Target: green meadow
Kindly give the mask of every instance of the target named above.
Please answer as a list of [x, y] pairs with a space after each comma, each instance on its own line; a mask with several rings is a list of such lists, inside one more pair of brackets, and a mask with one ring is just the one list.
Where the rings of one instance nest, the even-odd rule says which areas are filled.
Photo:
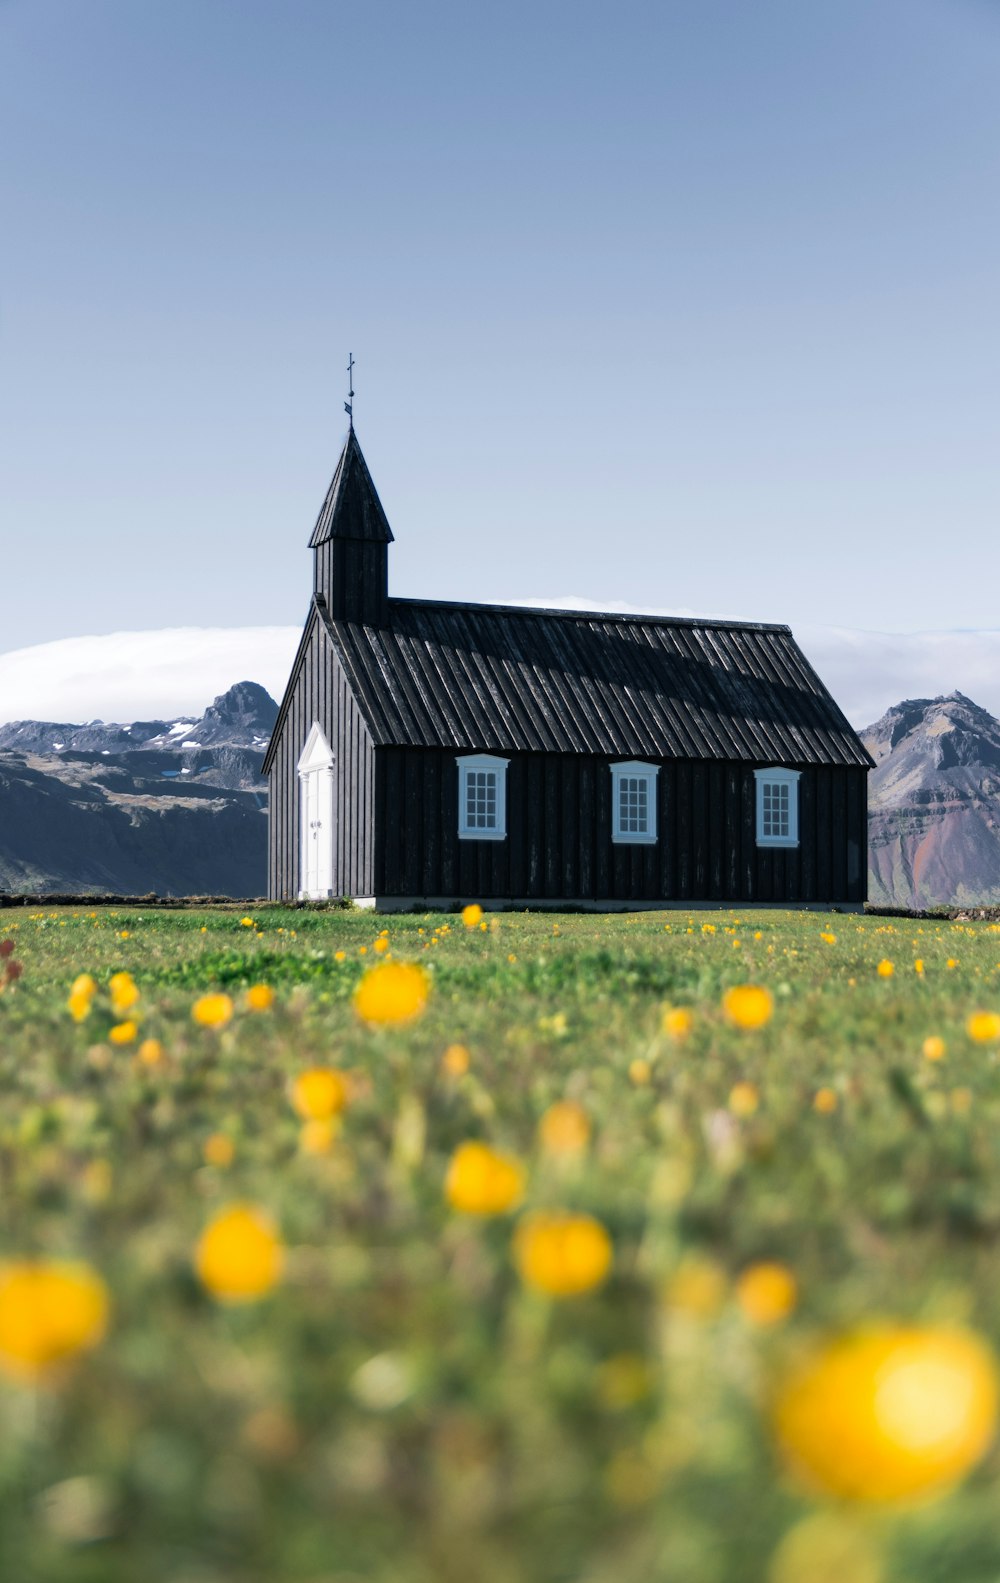
[[[265, 907], [246, 920], [237, 910], [6, 910], [0, 925], [24, 971], [0, 993], [0, 1259], [83, 1259], [106, 1283], [112, 1307], [105, 1338], [61, 1374], [35, 1382], [0, 1374], [0, 1578], [47, 1583], [885, 1583], [996, 1583], [1000, 1576], [1000, 1454], [994, 1447], [950, 1494], [909, 1508], [827, 1502], [791, 1478], [772, 1434], [770, 1399], [790, 1361], [810, 1338], [879, 1318], [972, 1329], [1000, 1352], [1000, 1044], [966, 1031], [972, 1013], [1000, 1011], [1000, 926], [760, 910], [614, 916], [491, 914], [469, 929], [456, 914], [381, 918], [354, 911]], [[524, 1285], [510, 1256], [513, 1228], [535, 1207], [585, 1212], [607, 1227], [615, 1257], [606, 1283], [558, 1300]], [[282, 1280], [256, 1303], [220, 1304], [200, 1283], [191, 1260], [204, 1226], [235, 1200], [273, 1215], [286, 1250]], [[454, 1149], [476, 1138], [525, 1164], [525, 1203], [485, 1218], [450, 1208], [443, 1185]], [[421, 962], [431, 983], [425, 1012], [404, 1028], [366, 1026], [351, 1003], [362, 974], [383, 960]], [[343, 1069], [351, 1096], [328, 1147], [311, 1153], [289, 1094], [294, 1078], [317, 1065]], [[793, 1311], [766, 1324], [740, 1300], [742, 1272], [761, 1260], [781, 1264], [798, 1287]], [[550, 1105], [569, 1099], [586, 1113], [590, 1140], [563, 1152], [544, 1146], [538, 1127]], [[727, 988], [765, 985], [774, 1015], [756, 1031], [733, 1026], [721, 1009]], [[231, 996], [234, 1015], [217, 1029], [193, 1021], [193, 1003], [211, 990]], [[133, 975], [141, 997], [125, 1018], [112, 1013], [106, 986], [116, 971]], [[98, 981], [88, 1015], [74, 1021], [66, 1000], [80, 973]], [[665, 1008], [691, 1010], [686, 1037], [663, 1031]], [[252, 985], [274, 989], [270, 1009], [249, 1009]], [[136, 1023], [135, 1038], [108, 1038], [123, 1021]], [[929, 1037], [945, 1041], [940, 1060], [923, 1053]]]

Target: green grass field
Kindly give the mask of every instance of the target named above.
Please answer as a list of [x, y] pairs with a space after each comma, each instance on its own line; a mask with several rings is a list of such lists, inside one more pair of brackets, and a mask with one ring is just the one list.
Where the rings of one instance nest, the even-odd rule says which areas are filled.
[[[262, 909], [250, 927], [235, 911], [0, 912], [24, 974], [0, 995], [0, 1256], [86, 1259], [108, 1285], [113, 1311], [105, 1339], [64, 1377], [37, 1387], [0, 1377], [0, 1578], [35, 1583], [768, 1583], [996, 1583], [1000, 1576], [1000, 1453], [991, 1451], [954, 1493], [912, 1510], [823, 1506], [786, 1476], [769, 1427], [769, 1393], [797, 1348], [812, 1336], [878, 1316], [972, 1327], [1000, 1351], [1000, 1046], [968, 1036], [970, 1013], [1000, 1010], [1000, 929], [991, 925], [775, 912], [487, 917], [485, 930], [438, 916], [379, 919], [355, 912]], [[584, 1210], [606, 1225], [615, 1249], [611, 1278], [588, 1294], [554, 1302], [521, 1284], [509, 1248], [523, 1208]], [[234, 1199], [271, 1211], [288, 1250], [282, 1283], [258, 1303], [222, 1306], [199, 1285], [191, 1259], [205, 1222]], [[485, 1219], [454, 1212], [443, 1192], [451, 1152], [481, 1138], [528, 1167], [525, 1207]], [[433, 985], [425, 1014], [402, 1030], [364, 1026], [350, 1000], [385, 926], [392, 959], [425, 963]], [[288, 1083], [316, 1064], [346, 1069], [353, 1095], [329, 1152], [305, 1153]], [[799, 1303], [783, 1323], [757, 1324], [739, 1301], [739, 1275], [757, 1260], [779, 1261], [796, 1277]], [[593, 1129], [585, 1150], [560, 1156], [539, 1146], [539, 1118], [566, 1097], [582, 1105]], [[720, 1006], [726, 988], [745, 982], [769, 987], [775, 1014], [756, 1032], [729, 1026]], [[106, 984], [114, 971], [131, 972], [141, 992], [136, 1040], [113, 1045]], [[213, 988], [232, 995], [236, 1014], [219, 1030], [192, 1022], [193, 1001]], [[102, 987], [82, 1022], [66, 1010], [70, 984], [85, 971]], [[694, 1026], [683, 1040], [660, 1031], [664, 1006], [690, 1007]], [[205, 1142], [220, 1133], [233, 1144], [230, 1163], [207, 1164]], [[275, 989], [273, 1009], [249, 1011], [244, 992], [256, 983]], [[441, 1066], [452, 1043], [470, 1051], [465, 1074]], [[164, 1047], [154, 1066], [136, 1056], [146, 1038]], [[929, 1035], [946, 1041], [943, 1060], [923, 1055]], [[830, 1562], [841, 1541], [855, 1560]]]

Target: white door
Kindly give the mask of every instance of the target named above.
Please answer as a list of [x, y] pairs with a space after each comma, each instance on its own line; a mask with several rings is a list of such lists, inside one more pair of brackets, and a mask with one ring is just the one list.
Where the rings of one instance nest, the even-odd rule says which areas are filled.
[[334, 813], [333, 755], [318, 723], [314, 722], [299, 760], [301, 836], [300, 896], [306, 899], [325, 899], [333, 894]]

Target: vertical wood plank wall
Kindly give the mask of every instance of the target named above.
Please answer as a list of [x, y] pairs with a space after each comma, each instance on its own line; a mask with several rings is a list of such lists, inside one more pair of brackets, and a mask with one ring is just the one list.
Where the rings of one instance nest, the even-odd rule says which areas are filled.
[[300, 883], [300, 792], [297, 763], [313, 720], [318, 720], [334, 753], [334, 895], [356, 896], [373, 894], [374, 754], [370, 737], [324, 629], [314, 616], [307, 646], [269, 777], [269, 898], [277, 900], [296, 899]]
[[376, 749], [373, 890], [353, 893], [392, 896], [447, 896], [468, 899], [501, 897], [801, 903], [861, 903], [867, 896], [867, 772], [859, 767], [805, 766], [800, 779], [800, 845], [796, 849], [757, 848], [754, 766], [741, 763], [665, 760], [658, 777], [658, 842], [654, 845], [616, 845], [611, 842], [611, 778], [608, 758], [551, 754], [510, 754], [507, 788], [508, 835], [504, 841], [464, 841], [457, 838], [458, 778], [454, 753], [437, 749]]

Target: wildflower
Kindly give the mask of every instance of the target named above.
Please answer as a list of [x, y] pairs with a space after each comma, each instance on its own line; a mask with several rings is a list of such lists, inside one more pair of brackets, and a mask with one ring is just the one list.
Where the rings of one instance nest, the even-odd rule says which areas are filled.
[[756, 1325], [769, 1326], [780, 1322], [793, 1311], [797, 1303], [798, 1289], [794, 1275], [784, 1264], [764, 1261], [751, 1265], [744, 1270], [736, 1282], [735, 1293], [737, 1301], [745, 1316]]
[[888, 978], [894, 975], [894, 964], [889, 959], [882, 959], [877, 965], [876, 971], [881, 978]]
[[141, 1042], [136, 1053], [137, 1060], [142, 1064], [149, 1067], [153, 1067], [159, 1064], [163, 1057], [163, 1047], [160, 1041], [152, 1037]]
[[832, 945], [836, 943], [836, 936], [833, 932], [825, 931], [821, 933], [820, 938], [827, 944]]
[[203, 1148], [203, 1158], [207, 1164], [219, 1168], [227, 1168], [233, 1161], [235, 1154], [235, 1147], [230, 1137], [223, 1132], [214, 1132], [206, 1138]]
[[412, 1021], [424, 1011], [429, 993], [430, 983], [427, 973], [420, 965], [409, 963], [385, 962], [377, 965], [366, 972], [355, 990], [353, 1000], [355, 1011], [362, 1020], [372, 1025], [400, 1025]]
[[33, 1381], [40, 1380], [79, 1353], [96, 1347], [106, 1331], [110, 1306], [106, 1287], [100, 1277], [86, 1264], [41, 1260], [20, 1260], [0, 1266], [0, 1366], [12, 1376]]
[[539, 1136], [542, 1147], [548, 1154], [559, 1155], [576, 1154], [585, 1149], [590, 1138], [590, 1124], [588, 1116], [581, 1105], [574, 1101], [566, 1100], [551, 1105], [542, 1116], [539, 1126]]
[[500, 1154], [481, 1142], [470, 1141], [460, 1146], [453, 1155], [446, 1175], [445, 1194], [452, 1208], [467, 1213], [486, 1216], [505, 1213], [519, 1203], [525, 1192], [525, 1171], [520, 1162], [508, 1156]]
[[714, 935], [716, 931], [716, 926], [709, 923], [705, 923], [701, 926], [703, 935]]
[[383, 954], [388, 951], [390, 947], [390, 943], [387, 937], [380, 936], [374, 943], [374, 951], [378, 954]]
[[119, 972], [112, 975], [109, 986], [111, 995], [112, 1010], [116, 1016], [120, 1016], [129, 1010], [135, 1005], [139, 998], [139, 991], [131, 974], [124, 972]]
[[334, 960], [338, 962], [343, 962], [346, 958], [347, 952], [341, 948], [334, 952]]
[[725, 1299], [727, 1283], [725, 1273], [716, 1262], [701, 1255], [691, 1254], [684, 1258], [668, 1282], [663, 1296], [667, 1308], [698, 1320], [710, 1320], [719, 1312]]
[[248, 1007], [251, 1011], [260, 1012], [270, 1010], [273, 1006], [275, 997], [274, 990], [268, 985], [261, 983], [253, 985], [248, 989], [246, 998]]
[[676, 1040], [684, 1040], [692, 1030], [694, 1019], [692, 1011], [685, 1007], [668, 1007], [663, 1010], [661, 1021], [661, 1033]]
[[630, 1063], [628, 1070], [630, 1081], [636, 1086], [643, 1086], [649, 1083], [652, 1073], [652, 1069], [649, 1062], [643, 1058], [635, 1058]]
[[730, 988], [723, 997], [723, 1009], [726, 1016], [733, 1025], [744, 1030], [756, 1030], [767, 1024], [773, 1013], [773, 998], [769, 990], [761, 986], [751, 985], [742, 985]]
[[968, 1036], [976, 1042], [983, 1043], [991, 1043], [1000, 1040], [1000, 1014], [980, 1011], [972, 1014], [967, 1020], [966, 1029]]
[[732, 1114], [741, 1117], [748, 1117], [756, 1112], [759, 1107], [760, 1099], [759, 1092], [755, 1085], [747, 1081], [740, 1081], [733, 1086], [729, 1094], [728, 1105]]
[[981, 1458], [995, 1435], [999, 1386], [994, 1358], [980, 1337], [958, 1328], [882, 1323], [844, 1334], [818, 1347], [789, 1371], [778, 1393], [774, 1417], [777, 1438], [789, 1463], [806, 1481], [829, 1495], [869, 1502], [884, 1502], [940, 1493], [959, 1481]]
[[483, 916], [483, 910], [481, 906], [477, 904], [471, 904], [464, 907], [461, 915], [464, 926], [468, 929], [476, 928], [481, 923]]
[[932, 1035], [923, 1040], [922, 1051], [925, 1058], [932, 1061], [939, 1061], [943, 1059], [946, 1053], [946, 1043], [940, 1036]]
[[71, 987], [71, 996], [85, 996], [90, 999], [97, 993], [98, 987], [96, 980], [88, 973], [84, 973], [77, 976]]
[[513, 1256], [521, 1278], [525, 1284], [551, 1297], [562, 1298], [579, 1295], [602, 1284], [609, 1274], [613, 1260], [613, 1249], [610, 1236], [602, 1223], [589, 1215], [539, 1211], [524, 1216], [517, 1226], [513, 1240]]
[[300, 1148], [302, 1153], [310, 1155], [322, 1155], [330, 1152], [336, 1137], [337, 1125], [335, 1118], [331, 1118], [307, 1120], [300, 1129]]
[[109, 1031], [108, 1038], [113, 1044], [121, 1045], [133, 1042], [137, 1036], [138, 1028], [135, 1021], [129, 1020], [113, 1025]]
[[959, 966], [959, 960], [954, 958], [948, 958], [946, 962], [946, 969], [953, 970]]
[[284, 1261], [284, 1249], [272, 1219], [263, 1209], [251, 1204], [234, 1204], [227, 1207], [209, 1223], [198, 1242], [195, 1254], [195, 1267], [200, 1280], [213, 1297], [222, 1302], [233, 1304], [257, 1300], [271, 1290], [280, 1279]]
[[71, 1015], [76, 1022], [82, 1022], [90, 1015], [91, 1009], [92, 995], [86, 991], [81, 992], [74, 989], [68, 998], [67, 1007]]
[[246, 916], [240, 919], [240, 926], [246, 928], [251, 928], [256, 929], [256, 922], [251, 916]]
[[568, 1020], [565, 1012], [560, 1011], [548, 1016], [544, 1016], [538, 1019], [538, 1031], [556, 1038], [565, 1037], [568, 1029]]
[[914, 962], [914, 970], [919, 975], [923, 975], [924, 971], [924, 960], [918, 957]]
[[468, 1071], [470, 1063], [470, 1053], [466, 1046], [455, 1043], [449, 1045], [444, 1052], [441, 1062], [442, 1069], [449, 1077], [460, 1077]]
[[333, 1068], [317, 1067], [306, 1071], [292, 1081], [290, 1091], [292, 1104], [299, 1116], [306, 1120], [325, 1120], [339, 1113], [346, 1105], [348, 1098], [348, 1085], [343, 1073]]
[[203, 995], [194, 1004], [191, 1015], [194, 1021], [203, 1027], [220, 1028], [226, 1025], [233, 1015], [233, 1002], [227, 994], [221, 993]]
[[813, 1109], [820, 1114], [831, 1114], [836, 1111], [838, 1104], [838, 1098], [835, 1090], [827, 1086], [819, 1089], [816, 1093], [813, 1100]]

